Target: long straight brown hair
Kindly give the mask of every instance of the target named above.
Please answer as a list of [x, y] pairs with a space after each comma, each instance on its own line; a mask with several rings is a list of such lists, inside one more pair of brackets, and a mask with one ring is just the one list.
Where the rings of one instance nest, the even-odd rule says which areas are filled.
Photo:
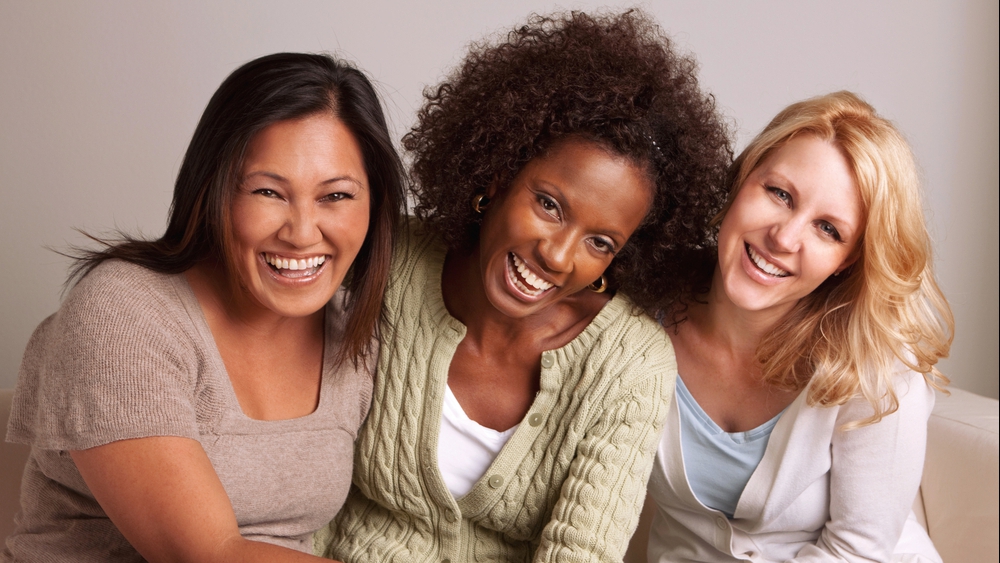
[[231, 213], [233, 196], [238, 188], [245, 152], [254, 136], [271, 124], [321, 113], [331, 113], [349, 129], [360, 146], [371, 192], [370, 219], [366, 238], [344, 283], [350, 293], [343, 346], [336, 361], [350, 359], [356, 363], [370, 353], [382, 311], [383, 294], [387, 285], [393, 244], [405, 209], [403, 167], [391, 141], [378, 97], [370, 81], [355, 67], [324, 54], [278, 53], [256, 59], [235, 70], [212, 96], [196, 128], [177, 177], [166, 232], [156, 240], [144, 240], [122, 234], [114, 241], [101, 241], [102, 249], [77, 251], [69, 282], [74, 283], [108, 259], [121, 259], [161, 273], [177, 274], [204, 260], [219, 262], [233, 291], [244, 291], [236, 264]]

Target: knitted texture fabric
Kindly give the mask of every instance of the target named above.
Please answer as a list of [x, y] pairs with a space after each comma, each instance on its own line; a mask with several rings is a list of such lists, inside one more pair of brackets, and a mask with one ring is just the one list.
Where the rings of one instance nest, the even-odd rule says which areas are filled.
[[447, 313], [441, 292], [441, 275], [446, 250], [437, 238], [423, 233], [417, 225], [397, 250], [386, 305], [387, 315], [372, 407], [356, 447], [354, 485], [339, 516], [315, 537], [318, 551], [345, 563], [447, 561], [621, 561], [639, 516], [656, 446], [672, 394], [676, 365], [669, 339], [655, 321], [638, 313], [624, 296], [615, 296], [582, 333], [564, 347], [541, 354], [541, 388], [526, 416], [486, 473], [467, 495], [455, 500], [443, 482], [437, 464], [437, 446], [447, 374], [454, 352], [465, 335], [465, 327]]
[[[59, 311], [42, 322], [28, 343], [15, 392], [7, 439], [33, 446], [24, 474], [16, 531], [0, 549], [0, 561], [139, 561], [143, 560], [98, 504], [68, 453], [126, 439], [166, 436], [196, 439], [206, 453], [229, 498], [243, 537], [310, 552], [313, 532], [331, 519], [348, 493], [354, 440], [368, 409], [372, 386], [372, 369], [332, 362], [343, 340], [345, 291], [340, 291], [326, 307], [324, 362], [319, 404], [312, 414], [288, 420], [253, 420], [243, 413], [206, 319], [184, 275], [166, 275], [113, 259], [98, 266], [71, 290]], [[190, 498], [191, 516], [199, 517], [199, 498]]]

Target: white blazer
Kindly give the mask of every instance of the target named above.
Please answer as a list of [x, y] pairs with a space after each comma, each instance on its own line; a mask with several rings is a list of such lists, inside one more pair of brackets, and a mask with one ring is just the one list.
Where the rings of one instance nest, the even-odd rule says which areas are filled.
[[934, 404], [934, 393], [920, 374], [907, 371], [898, 374], [895, 386], [900, 409], [875, 424], [848, 431], [839, 429], [844, 424], [867, 417], [873, 412], [868, 402], [859, 396], [838, 407], [811, 407], [806, 404], [807, 388], [791, 404], [774, 427], [765, 454], [742, 493], [732, 520], [699, 502], [688, 484], [681, 446], [681, 431], [675, 394], [648, 487], [656, 505], [648, 549], [649, 563], [750, 561], [755, 562], [895, 561], [940, 563], [940, 556], [911, 511], [921, 478], [926, 444], [927, 421]]

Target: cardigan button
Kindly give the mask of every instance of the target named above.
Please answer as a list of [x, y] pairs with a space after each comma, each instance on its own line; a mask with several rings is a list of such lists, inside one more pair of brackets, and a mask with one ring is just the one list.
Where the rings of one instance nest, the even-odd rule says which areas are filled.
[[725, 530], [727, 528], [727, 524], [728, 524], [725, 518], [720, 516], [716, 519], [716, 523], [717, 527], [721, 530]]
[[543, 420], [543, 416], [539, 413], [535, 413], [528, 416], [528, 421], [529, 425], [533, 427], [537, 427], [542, 424]]
[[457, 521], [457, 517], [454, 511], [449, 509], [445, 512], [445, 516], [446, 520], [450, 523], [453, 523]]
[[495, 489], [500, 487], [503, 485], [504, 481], [503, 477], [499, 475], [494, 475], [489, 478], [488, 483], [490, 487]]
[[547, 351], [542, 354], [541, 360], [541, 364], [543, 368], [551, 368], [555, 364], [555, 360], [554, 356], [551, 352]]
[[451, 563], [450, 559], [446, 558], [442, 560], [441, 563]]

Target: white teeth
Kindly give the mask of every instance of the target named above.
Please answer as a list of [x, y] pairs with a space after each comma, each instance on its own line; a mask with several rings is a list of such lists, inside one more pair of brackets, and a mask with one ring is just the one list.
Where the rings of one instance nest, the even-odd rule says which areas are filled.
[[295, 271], [316, 268], [325, 262], [325, 255], [316, 256], [305, 259], [284, 258], [274, 255], [265, 253], [265, 261], [277, 269]]
[[757, 267], [766, 273], [778, 277], [785, 277], [789, 275], [789, 272], [783, 270], [769, 262], [753, 250], [752, 246], [746, 245], [748, 255]]
[[[512, 278], [520, 287], [524, 285], [520, 281], [524, 282], [536, 291], [528, 293], [539, 293], [549, 289], [555, 285], [540, 278], [532, 272], [522, 260], [515, 254], [511, 253], [513, 264], [516, 270], [521, 275], [519, 280], [517, 275]], [[528, 289], [526, 286], [522, 289]]]

